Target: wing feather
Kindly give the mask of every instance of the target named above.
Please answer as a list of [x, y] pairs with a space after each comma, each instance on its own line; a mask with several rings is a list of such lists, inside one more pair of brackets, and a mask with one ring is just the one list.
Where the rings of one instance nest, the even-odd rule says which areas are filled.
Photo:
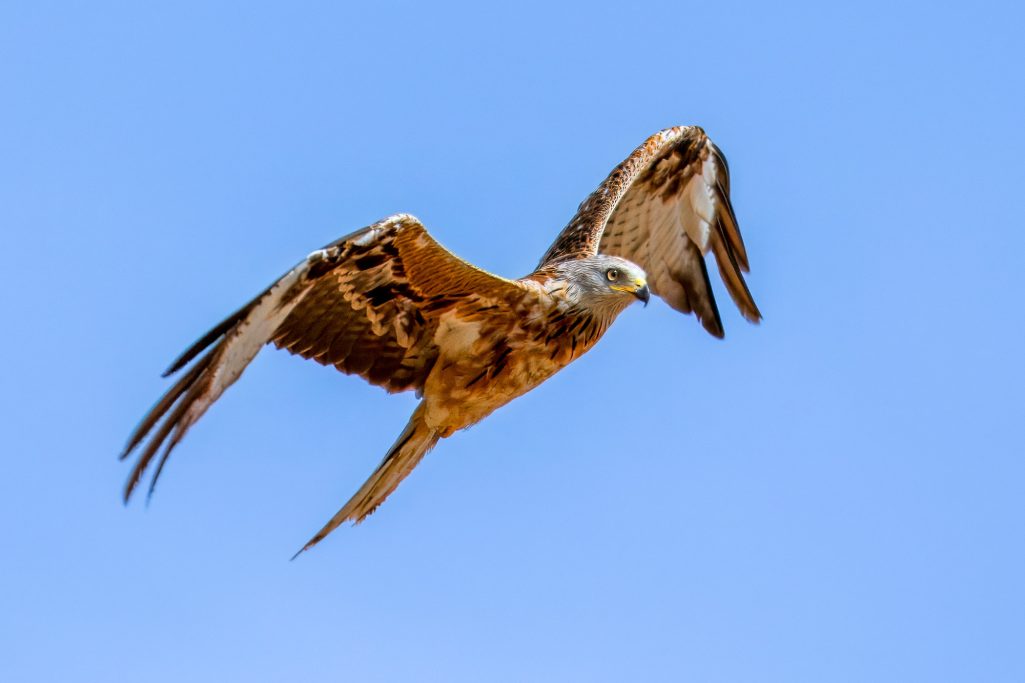
[[391, 392], [422, 388], [439, 352], [432, 341], [442, 312], [466, 300], [493, 301], [523, 295], [524, 285], [494, 276], [461, 260], [436, 242], [416, 218], [400, 213], [351, 234], [310, 255], [260, 295], [212, 329], [172, 363], [166, 375], [185, 369], [185, 373], [162, 397], [133, 432], [121, 457], [142, 449], [123, 492], [126, 501], [159, 453], [151, 491], [171, 451], [188, 430], [240, 375], [267, 342], [351, 374], [357, 374]]
[[623, 257], [640, 265], [648, 273], [651, 290], [680, 312], [693, 312], [712, 335], [724, 336], [704, 257], [711, 252], [727, 291], [745, 318], [756, 323], [762, 318], [742, 275], [749, 270], [748, 257], [729, 196], [729, 168], [722, 153], [699, 127], [677, 127], [663, 130], [648, 139], [610, 174], [597, 190], [581, 204], [579, 210], [542, 259], [539, 270], [552, 263], [601, 253]]

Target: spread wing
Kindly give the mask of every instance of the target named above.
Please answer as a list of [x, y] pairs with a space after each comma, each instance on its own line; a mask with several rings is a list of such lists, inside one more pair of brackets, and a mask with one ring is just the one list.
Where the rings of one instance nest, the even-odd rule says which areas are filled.
[[171, 451], [206, 410], [239, 376], [263, 346], [269, 343], [350, 374], [357, 374], [391, 392], [421, 389], [439, 353], [433, 338], [441, 316], [453, 307], [474, 298], [484, 307], [522, 293], [522, 285], [487, 273], [458, 258], [435, 241], [416, 218], [401, 213], [357, 231], [310, 255], [257, 297], [218, 325], [174, 361], [164, 376], [185, 371], [144, 418], [128, 440], [122, 459], [146, 442], [123, 493], [126, 501], [158, 452], [162, 450], [150, 487], [151, 492]]
[[747, 255], [729, 198], [729, 173], [725, 158], [700, 127], [673, 127], [653, 135], [624, 160], [588, 198], [542, 259], [541, 268], [550, 263], [599, 253], [620, 256], [636, 263], [647, 271], [650, 289], [675, 309], [685, 313], [694, 312], [707, 331], [717, 337], [723, 337], [722, 324], [711, 287], [704, 256], [711, 251], [728, 292], [746, 319], [756, 323], [762, 318], [742, 275], [749, 270]]

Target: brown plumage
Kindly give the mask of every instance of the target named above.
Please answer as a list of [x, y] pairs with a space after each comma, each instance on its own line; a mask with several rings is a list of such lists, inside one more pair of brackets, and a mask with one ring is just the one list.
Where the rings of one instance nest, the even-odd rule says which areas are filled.
[[745, 317], [754, 322], [761, 318], [743, 278], [749, 263], [729, 200], [729, 179], [725, 159], [700, 128], [678, 127], [653, 135], [614, 171], [586, 201], [543, 258], [537, 270], [520, 280], [503, 279], [472, 266], [440, 246], [415, 217], [397, 214], [351, 234], [311, 254], [260, 295], [216, 326], [172, 363], [165, 376], [184, 370], [184, 374], [148, 413], [130, 437], [121, 458], [142, 449], [124, 490], [125, 501], [156, 459], [150, 494], [173, 448], [267, 343], [367, 380], [392, 392], [414, 390], [422, 399], [406, 427], [368, 481], [302, 549], [313, 546], [344, 521], [359, 522], [374, 511], [439, 440], [482, 419], [502, 405], [533, 388], [593, 346], [620, 312], [638, 297], [647, 302], [649, 288], [677, 310], [696, 313], [709, 333], [722, 337], [723, 330], [702, 255], [712, 251], [727, 289]]
[[581, 205], [576, 216], [562, 232], [542, 259], [542, 263], [599, 253], [621, 256], [640, 265], [647, 272], [651, 290], [677, 310], [686, 313], [694, 312], [710, 334], [723, 338], [724, 332], [703, 256], [712, 250], [720, 274], [732, 298], [746, 319], [756, 323], [762, 318], [742, 275], [749, 270], [747, 255], [729, 198], [729, 170], [724, 156], [700, 127], [675, 127], [652, 136], [617, 167]]

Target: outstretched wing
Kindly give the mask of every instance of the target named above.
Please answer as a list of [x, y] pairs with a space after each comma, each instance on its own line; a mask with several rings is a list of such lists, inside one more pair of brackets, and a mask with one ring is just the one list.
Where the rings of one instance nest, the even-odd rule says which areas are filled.
[[219, 324], [172, 363], [164, 376], [186, 370], [144, 418], [128, 440], [122, 459], [146, 442], [123, 493], [126, 501], [155, 457], [162, 450], [150, 487], [151, 494], [168, 456], [187, 431], [237, 378], [267, 342], [348, 373], [356, 374], [392, 392], [421, 389], [439, 353], [433, 338], [441, 316], [454, 306], [475, 298], [484, 307], [522, 293], [522, 285], [483, 271], [458, 258], [435, 241], [416, 218], [401, 213], [357, 231], [313, 253], [240, 310]]
[[640, 265], [648, 274], [650, 289], [677, 310], [686, 313], [694, 312], [709, 333], [722, 338], [723, 328], [709, 280], [704, 257], [711, 250], [727, 290], [745, 318], [754, 323], [762, 318], [742, 276], [748, 269], [748, 259], [729, 197], [729, 173], [725, 158], [700, 127], [671, 127], [652, 136], [611, 172], [604, 182], [591, 194], [542, 259], [540, 269], [547, 264], [601, 253], [623, 257]]

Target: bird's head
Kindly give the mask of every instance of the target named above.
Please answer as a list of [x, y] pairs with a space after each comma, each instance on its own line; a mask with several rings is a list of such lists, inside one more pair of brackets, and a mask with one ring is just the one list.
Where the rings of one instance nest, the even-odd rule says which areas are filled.
[[569, 282], [571, 294], [587, 307], [622, 310], [635, 300], [641, 300], [647, 305], [650, 295], [645, 272], [640, 266], [622, 258], [600, 254], [588, 258], [566, 261], [557, 265], [557, 269], [565, 280]]

